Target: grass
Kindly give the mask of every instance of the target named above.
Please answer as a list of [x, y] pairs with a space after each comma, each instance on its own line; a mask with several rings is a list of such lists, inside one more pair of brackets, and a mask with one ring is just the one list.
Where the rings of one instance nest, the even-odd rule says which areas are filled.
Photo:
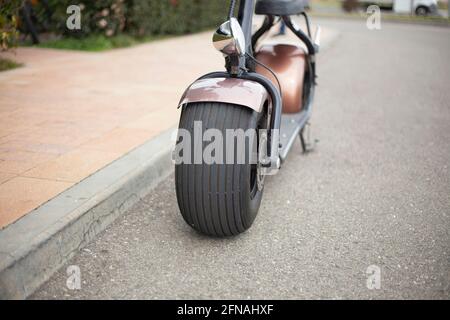
[[311, 8], [314, 9], [314, 6], [317, 5], [325, 7], [341, 7], [341, 1], [335, 0], [315, 0], [310, 2]]
[[431, 22], [447, 24], [449, 23], [449, 19], [445, 18], [446, 17], [434, 16], [417, 16], [403, 15], [392, 13], [385, 13], [387, 14], [382, 14], [382, 19], [384, 19], [394, 21], [416, 22]]
[[96, 52], [118, 48], [128, 47], [142, 43], [157, 40], [161, 40], [170, 36], [165, 35], [161, 35], [148, 37], [138, 38], [127, 35], [120, 35], [112, 37], [108, 37], [101, 35], [91, 35], [83, 38], [73, 38], [69, 37], [52, 40], [47, 41], [37, 45], [37, 47], [59, 49], [76, 50]]
[[0, 58], [0, 72], [3, 71], [14, 69], [22, 66], [23, 65], [12, 60], [5, 58]]

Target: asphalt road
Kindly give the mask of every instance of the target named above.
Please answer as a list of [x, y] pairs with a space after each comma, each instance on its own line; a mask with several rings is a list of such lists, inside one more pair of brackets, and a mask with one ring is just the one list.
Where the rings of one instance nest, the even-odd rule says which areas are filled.
[[[202, 236], [190, 229], [181, 218], [176, 203], [173, 176], [161, 184], [157, 191], [143, 199], [77, 255], [34, 294], [31, 298], [146, 298], [249, 298], [254, 299], [351, 298], [387, 299], [415, 298], [450, 299], [450, 28], [383, 23], [381, 31], [369, 31], [361, 21], [321, 20], [322, 25], [340, 30], [340, 38], [320, 56], [318, 71], [320, 76], [312, 122], [315, 134], [320, 142], [315, 152], [303, 156], [297, 143], [280, 173], [268, 179], [260, 212], [252, 228], [242, 235], [227, 239], [213, 239]], [[70, 265], [80, 266], [82, 280], [81, 289], [73, 291], [66, 287], [66, 268]], [[373, 264], [381, 269], [381, 288], [368, 290], [366, 269]]]

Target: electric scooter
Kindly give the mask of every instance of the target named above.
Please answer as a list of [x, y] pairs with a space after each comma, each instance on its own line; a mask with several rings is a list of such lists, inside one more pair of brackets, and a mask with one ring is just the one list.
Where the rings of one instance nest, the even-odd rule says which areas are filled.
[[[226, 71], [209, 73], [199, 78], [186, 89], [179, 103], [181, 111], [177, 140], [174, 153], [176, 194], [179, 208], [184, 219], [191, 227], [203, 234], [220, 237], [237, 235], [251, 227], [259, 209], [264, 189], [265, 175], [276, 174], [287, 155], [298, 135], [303, 151], [308, 153], [313, 147], [313, 141], [309, 137], [308, 131], [316, 82], [316, 56], [319, 50], [320, 27], [317, 27], [313, 41], [309, 19], [304, 9], [304, 0], [257, 0], [239, 0], [237, 18], [235, 14], [236, 0], [231, 0], [228, 18], [213, 35], [213, 46], [224, 54]], [[304, 46], [288, 44], [260, 45], [259, 41], [278, 21], [283, 21], [288, 29], [297, 36]], [[266, 16], [259, 29], [252, 33], [253, 13]], [[306, 31], [301, 30], [290, 17], [299, 15], [305, 19]]]

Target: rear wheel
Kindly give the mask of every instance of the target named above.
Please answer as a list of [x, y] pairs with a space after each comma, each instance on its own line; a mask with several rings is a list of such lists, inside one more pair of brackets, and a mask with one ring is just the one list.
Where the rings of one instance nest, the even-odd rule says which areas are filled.
[[[243, 144], [239, 145], [236, 139], [227, 137], [227, 129], [241, 129], [245, 132], [251, 133], [251, 129], [257, 133], [258, 129], [265, 128], [267, 122], [263, 113], [258, 113], [246, 107], [223, 103], [193, 103], [182, 110], [179, 127], [191, 136], [188, 150], [181, 151], [178, 155], [183, 156], [185, 152], [190, 152], [190, 162], [176, 163], [175, 168], [175, 177], [176, 191], [179, 208], [184, 219], [193, 229], [205, 234], [215, 236], [232, 236], [243, 232], [251, 226], [258, 212], [263, 192], [263, 179], [258, 165], [255, 161], [255, 155], [258, 149], [259, 135], [255, 134], [254, 139], [248, 136]], [[203, 156], [206, 151], [207, 146], [215, 142], [216, 138], [206, 141], [201, 140], [200, 146], [195, 146], [194, 123], [198, 126], [199, 120], [203, 134], [209, 129], [216, 129], [215, 132], [223, 137], [222, 158], [221, 162], [219, 148], [210, 154], [216, 157], [214, 162], [206, 161]], [[201, 162], [194, 163], [194, 152], [201, 153]], [[184, 139], [179, 135], [177, 143]], [[240, 158], [243, 152], [246, 157]], [[231, 158], [230, 151], [234, 152]]]

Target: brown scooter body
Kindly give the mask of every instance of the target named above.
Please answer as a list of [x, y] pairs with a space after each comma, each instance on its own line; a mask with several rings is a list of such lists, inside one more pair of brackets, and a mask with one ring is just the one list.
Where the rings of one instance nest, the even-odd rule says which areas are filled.
[[[266, 45], [262, 46], [255, 56], [257, 60], [267, 66], [276, 74], [281, 86], [283, 104], [282, 109], [283, 113], [295, 113], [300, 112], [303, 106], [303, 87], [306, 64], [306, 54], [302, 48], [298, 46], [287, 44], [278, 44], [274, 45]], [[264, 67], [257, 65], [256, 72], [261, 74], [270, 79], [275, 86], [278, 86], [278, 83], [274, 76]]]
[[[250, 228], [258, 212], [264, 190], [265, 176], [277, 173], [298, 136], [304, 152], [311, 151], [314, 145], [308, 132], [316, 81], [316, 57], [320, 43], [320, 28], [316, 28], [316, 33], [313, 40], [308, 16], [304, 10], [304, 0], [240, 0], [238, 13], [235, 17], [235, 6], [238, 0], [230, 0], [228, 19], [218, 27], [213, 36], [213, 45], [225, 58], [225, 71], [213, 72], [201, 76], [186, 89], [178, 105], [181, 111], [176, 147], [173, 154], [175, 165], [175, 185], [180, 212], [187, 224], [203, 234], [222, 237], [236, 235]], [[298, 46], [290, 44], [260, 45], [259, 40], [281, 19], [289, 30], [300, 40]], [[258, 30], [252, 30], [253, 13], [266, 16]], [[305, 18], [306, 32], [296, 25], [291, 17], [300, 15]]]
[[[255, 58], [273, 71], [277, 77], [280, 83], [283, 103], [282, 108], [282, 113], [297, 113], [301, 111], [303, 107], [303, 90], [307, 56], [305, 52], [301, 47], [289, 44], [278, 44], [274, 45], [263, 45], [256, 54]], [[180, 100], [179, 105], [195, 102], [212, 101], [228, 102], [245, 106], [260, 112], [262, 104], [267, 100], [267, 93], [261, 85], [255, 82], [239, 79], [204, 79], [194, 82], [185, 92]], [[260, 74], [266, 77], [278, 88], [278, 83], [272, 73], [258, 64], [255, 71]], [[246, 94], [239, 93], [241, 89], [246, 91]]]

